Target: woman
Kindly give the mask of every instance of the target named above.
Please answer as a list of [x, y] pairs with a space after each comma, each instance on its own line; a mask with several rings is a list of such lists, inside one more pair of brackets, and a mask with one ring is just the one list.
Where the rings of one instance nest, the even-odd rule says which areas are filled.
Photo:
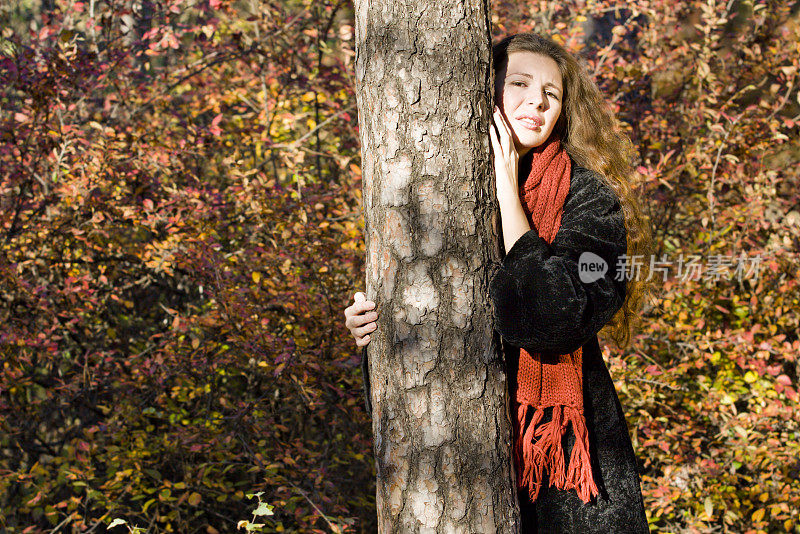
[[[599, 348], [597, 334], [604, 326], [620, 347], [628, 343], [632, 323], [645, 291], [647, 265], [637, 279], [617, 270], [626, 257], [649, 252], [649, 236], [629, 184], [631, 142], [614, 128], [614, 119], [596, 85], [571, 54], [557, 44], [536, 34], [520, 34], [508, 37], [493, 47], [496, 74], [494, 126], [490, 132], [506, 256], [491, 281], [490, 292], [506, 358], [513, 409], [515, 454], [523, 532], [572, 532], [633, 533], [648, 532], [635, 455], [619, 400]], [[366, 346], [376, 326], [375, 303], [356, 292], [355, 302], [345, 310], [346, 323], [359, 347]]]

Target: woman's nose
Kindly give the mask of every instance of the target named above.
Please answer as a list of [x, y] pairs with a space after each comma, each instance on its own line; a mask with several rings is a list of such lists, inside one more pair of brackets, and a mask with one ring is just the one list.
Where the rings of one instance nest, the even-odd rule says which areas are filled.
[[532, 91], [526, 98], [526, 103], [532, 105], [538, 109], [544, 109], [546, 105], [546, 102], [542, 91]]

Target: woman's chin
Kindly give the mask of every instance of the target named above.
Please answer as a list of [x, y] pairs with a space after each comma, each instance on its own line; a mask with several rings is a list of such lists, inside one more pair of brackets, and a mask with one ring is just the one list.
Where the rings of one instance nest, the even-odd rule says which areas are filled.
[[516, 145], [517, 150], [518, 154], [523, 155], [533, 149], [542, 145], [544, 140], [540, 139], [528, 140], [526, 139]]

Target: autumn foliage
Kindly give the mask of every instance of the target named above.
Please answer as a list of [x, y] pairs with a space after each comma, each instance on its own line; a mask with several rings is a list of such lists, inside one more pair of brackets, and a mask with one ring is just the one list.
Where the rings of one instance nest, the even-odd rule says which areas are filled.
[[[266, 532], [371, 532], [375, 530], [371, 426], [363, 407], [358, 352], [343, 328], [343, 309], [363, 282], [363, 221], [360, 211], [360, 162], [354, 89], [353, 5], [349, 2], [188, 0], [100, 1], [51, 0], [0, 7], [0, 477], [0, 530], [7, 532], [101, 532], [116, 517], [154, 532], [233, 532], [258, 504], [245, 495], [259, 491], [276, 515], [263, 517]], [[637, 2], [498, 2], [492, 7], [495, 36], [532, 29], [553, 36], [585, 60], [639, 150], [638, 185], [658, 243], [657, 258], [665, 268], [631, 347], [605, 349], [639, 456], [648, 515], [654, 532], [800, 532], [800, 407], [798, 403], [800, 201], [798, 64], [800, 60], [800, 8], [796, 2], [653, 0]], [[678, 261], [693, 258], [701, 270], [678, 272]]]

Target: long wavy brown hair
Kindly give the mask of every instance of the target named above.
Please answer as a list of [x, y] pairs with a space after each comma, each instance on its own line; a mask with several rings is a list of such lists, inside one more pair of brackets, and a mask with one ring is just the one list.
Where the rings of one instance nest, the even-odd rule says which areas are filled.
[[653, 248], [650, 226], [643, 214], [634, 190], [632, 162], [637, 152], [628, 136], [618, 128], [616, 119], [604, 96], [583, 65], [558, 43], [535, 33], [520, 33], [505, 38], [493, 46], [493, 58], [495, 74], [506, 67], [509, 53], [521, 51], [531, 52], [552, 58], [559, 67], [563, 82], [562, 112], [554, 128], [567, 152], [577, 164], [600, 174], [619, 197], [624, 214], [627, 233], [627, 256], [642, 255], [641, 271], [626, 281], [626, 296], [621, 308], [602, 330], [621, 348], [627, 346], [639, 318], [639, 311], [645, 299], [653, 289], [649, 261]]

